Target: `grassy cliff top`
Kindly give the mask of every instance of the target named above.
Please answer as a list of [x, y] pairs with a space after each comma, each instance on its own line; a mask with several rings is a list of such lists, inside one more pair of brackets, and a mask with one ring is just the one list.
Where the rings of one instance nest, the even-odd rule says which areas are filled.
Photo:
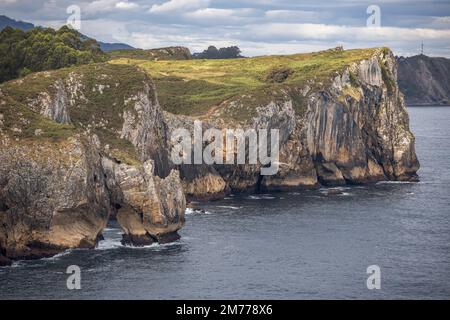
[[109, 62], [113, 64], [129, 64], [136, 65], [145, 70], [151, 75], [156, 84], [159, 99], [163, 108], [170, 113], [197, 116], [206, 114], [210, 109], [229, 99], [241, 96], [245, 94], [256, 95], [279, 88], [306, 85], [304, 84], [327, 82], [332, 74], [355, 62], [369, 58], [374, 55], [377, 49], [372, 49], [340, 50], [334, 49], [313, 53], [278, 56], [265, 56], [241, 59], [213, 60], [157, 61], [148, 61], [136, 59], [117, 59]]
[[[0, 85], [0, 130], [12, 137], [24, 141], [61, 141], [75, 134], [88, 131], [98, 135], [103, 144], [107, 144], [126, 161], [131, 162], [135, 157], [135, 151], [130, 142], [120, 138], [119, 133], [123, 124], [123, 110], [134, 112], [134, 100], [138, 92], [143, 92], [145, 84], [151, 80], [146, 73], [132, 66], [122, 65], [113, 65], [106, 63], [98, 63], [30, 74], [23, 78], [7, 82]], [[52, 106], [55, 102], [59, 85], [64, 86], [67, 111], [70, 117], [70, 124], [58, 123], [41, 115], [42, 107], [42, 101], [50, 100]]]

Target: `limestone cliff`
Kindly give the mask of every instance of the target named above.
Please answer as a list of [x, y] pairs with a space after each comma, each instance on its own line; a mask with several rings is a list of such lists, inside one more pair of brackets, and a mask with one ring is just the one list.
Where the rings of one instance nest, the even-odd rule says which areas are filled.
[[[260, 176], [261, 165], [213, 166], [182, 165], [180, 169], [186, 194], [190, 198], [209, 198], [220, 197], [229, 190], [240, 191], [283, 190], [297, 188], [311, 188], [320, 185], [338, 185], [374, 182], [384, 180], [396, 180], [417, 181], [417, 172], [419, 165], [415, 152], [415, 139], [409, 128], [409, 121], [403, 98], [397, 86], [397, 67], [395, 59], [390, 50], [381, 48], [376, 50], [368, 57], [349, 64], [325, 78], [308, 80], [304, 82], [281, 85], [264, 95], [262, 91], [242, 95], [226, 101], [206, 116], [196, 117], [204, 121], [204, 127], [233, 128], [276, 129], [280, 130], [280, 165], [278, 173], [272, 176]], [[171, 116], [167, 120], [170, 129], [192, 126], [193, 117]]]
[[[397, 64], [389, 49], [344, 50], [338, 49], [313, 54], [230, 60], [225, 67], [222, 61], [210, 61], [201, 68], [191, 68], [205, 62], [199, 60], [144, 62], [154, 68], [156, 86], [147, 73], [132, 66], [122, 65], [123, 60], [109, 64], [96, 64], [33, 74], [21, 79], [0, 85], [0, 263], [14, 259], [48, 256], [69, 248], [91, 248], [95, 246], [110, 217], [116, 217], [123, 230], [123, 244], [146, 245], [156, 241], [162, 243], [178, 239], [177, 231], [184, 225], [185, 199], [207, 199], [220, 198], [232, 191], [274, 191], [317, 187], [321, 185], [357, 184], [387, 180], [416, 181], [419, 166], [403, 97], [397, 86]], [[274, 175], [262, 176], [262, 164], [223, 165], [191, 164], [173, 165], [170, 155], [172, 146], [171, 134], [180, 127], [193, 132], [194, 120], [203, 120], [203, 129], [278, 129], [280, 141], [279, 171]], [[163, 101], [173, 105], [160, 107], [156, 91], [162, 92]]]
[[398, 66], [398, 80], [400, 89], [404, 94], [407, 105], [450, 105], [450, 59], [437, 57], [430, 57], [423, 55], [417, 55], [410, 57], [401, 57], [397, 58]]
[[0, 244], [2, 259], [26, 259], [53, 255], [68, 248], [94, 248], [110, 216], [116, 216], [124, 231], [124, 243], [141, 245], [144, 237], [145, 243], [177, 240], [177, 232], [184, 224], [185, 200], [178, 172], [174, 171], [169, 167], [166, 132], [166, 127], [152, 81], [146, 74], [130, 67], [99, 64], [31, 75], [26, 78], [4, 84], [0, 89]]

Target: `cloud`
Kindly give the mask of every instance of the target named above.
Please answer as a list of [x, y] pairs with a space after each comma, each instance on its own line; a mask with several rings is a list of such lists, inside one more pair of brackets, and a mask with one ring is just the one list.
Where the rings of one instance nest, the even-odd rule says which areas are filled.
[[316, 40], [324, 41], [328, 40], [337, 41], [358, 41], [370, 43], [372, 41], [376, 42], [391, 41], [418, 41], [418, 39], [426, 40], [445, 39], [450, 41], [450, 30], [444, 30], [420, 28], [408, 28], [386, 27], [373, 28], [318, 24], [301, 24], [269, 23], [263, 27], [254, 25], [239, 33], [240, 37], [254, 41], [269, 41], [273, 40], [280, 41], [293, 41]]
[[193, 23], [197, 24], [206, 25], [225, 25], [229, 26], [237, 24], [248, 24], [256, 21], [259, 14], [257, 10], [250, 8], [231, 9], [209, 8], [205, 8], [190, 12], [183, 15], [183, 16]]
[[115, 0], [97, 0], [92, 2], [91, 2], [86, 6], [83, 8], [83, 12], [85, 12], [89, 14], [93, 14], [101, 12], [105, 12], [110, 11], [114, 9], [116, 4], [119, 1]]
[[318, 12], [313, 11], [293, 10], [270, 10], [265, 12], [265, 17], [273, 21], [274, 20], [282, 20], [286, 22], [287, 20], [292, 21], [292, 20], [296, 21], [307, 20], [309, 21], [314, 20], [318, 20], [324, 18], [325, 14]]
[[[244, 55], [278, 54], [300, 52], [316, 51], [342, 44], [346, 48], [385, 46], [391, 47], [396, 54], [408, 55], [418, 53], [422, 42], [425, 46], [425, 53], [431, 55], [450, 56], [449, 44], [450, 40], [450, 1], [438, 0], [417, 1], [397, 0], [380, 0], [382, 29], [370, 29], [366, 27], [367, 5], [374, 3], [370, 0], [343, 0], [338, 2], [330, 0], [306, 0], [302, 1], [290, 0], [78, 0], [74, 2], [82, 8], [82, 32], [101, 41], [128, 43], [136, 47], [148, 48], [175, 45], [185, 45], [196, 51], [201, 51], [209, 45], [224, 46], [237, 45], [242, 48]], [[66, 9], [75, 0], [0, 0], [0, 11], [7, 16], [45, 26], [60, 26], [66, 22], [67, 16]]]
[[122, 1], [118, 0], [96, 0], [85, 5], [82, 11], [88, 14], [93, 15], [101, 13], [106, 13], [111, 12], [117, 10], [131, 10], [139, 8], [138, 4], [134, 2], [130, 2], [126, 0]]
[[121, 2], [116, 3], [115, 7], [119, 9], [130, 10], [139, 8], [139, 5], [133, 2], [123, 1], [119, 1]]
[[176, 11], [183, 11], [199, 9], [208, 7], [210, 3], [210, 0], [171, 0], [160, 5], [156, 4], [151, 6], [150, 11], [152, 13], [164, 13]]

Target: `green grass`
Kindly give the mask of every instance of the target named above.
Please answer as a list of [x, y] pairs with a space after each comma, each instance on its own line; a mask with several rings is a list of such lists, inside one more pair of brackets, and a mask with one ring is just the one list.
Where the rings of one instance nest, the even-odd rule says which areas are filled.
[[[83, 132], [90, 124], [91, 132], [99, 136], [103, 144], [109, 144], [112, 152], [120, 160], [127, 163], [133, 163], [136, 158], [134, 147], [131, 143], [119, 137], [117, 132], [122, 128], [123, 122], [122, 114], [125, 109], [134, 112], [134, 103], [129, 98], [144, 90], [144, 83], [148, 83], [149, 77], [145, 72], [138, 70], [134, 66], [120, 65], [113, 65], [106, 63], [99, 63], [45, 72], [35, 73], [20, 79], [0, 84], [0, 112], [3, 116], [3, 122], [10, 135], [16, 138], [37, 141], [44, 139], [63, 140], [78, 132]], [[72, 125], [59, 124], [40, 115], [29, 107], [31, 101], [38, 97], [40, 93], [47, 92], [52, 93], [55, 89], [53, 85], [59, 80], [66, 80], [73, 74], [83, 86], [82, 90], [85, 99], [77, 99], [75, 105], [68, 109]], [[96, 127], [91, 124], [105, 123], [104, 127]], [[154, 92], [150, 89], [150, 99], [155, 99]], [[100, 84], [104, 87], [102, 94], [98, 89]], [[42, 131], [40, 135], [34, 134], [38, 128]]]
[[[148, 72], [155, 81], [159, 99], [164, 109], [172, 113], [194, 116], [205, 115], [212, 108], [229, 99], [241, 99], [244, 94], [256, 97], [245, 98], [252, 108], [259, 105], [277, 95], [276, 91], [281, 88], [294, 92], [301, 86], [312, 83], [320, 85], [331, 79], [332, 74], [355, 62], [371, 57], [377, 49], [345, 50], [344, 51], [330, 50], [315, 53], [280, 56], [269, 56], [241, 59], [213, 60], [155, 61], [148, 61], [136, 59], [119, 59], [111, 61], [112, 64], [129, 64], [138, 66]], [[281, 81], [273, 81], [274, 70], [288, 71], [288, 77], [281, 77]], [[248, 116], [244, 110], [242, 114], [238, 111], [231, 117]], [[300, 102], [300, 98], [295, 99]]]
[[[140, 60], [120, 59], [105, 63], [92, 64], [32, 74], [20, 79], [0, 84], [0, 112], [3, 117], [3, 127], [14, 137], [33, 140], [46, 139], [64, 139], [78, 132], [85, 130], [88, 125], [103, 122], [105, 126], [91, 127], [91, 132], [96, 133], [104, 144], [109, 144], [112, 151], [121, 161], [132, 163], [136, 157], [134, 147], [128, 142], [120, 138], [117, 133], [123, 125], [123, 110], [133, 110], [134, 104], [126, 100], [142, 91], [150, 73], [155, 82], [159, 99], [163, 108], [169, 112], [191, 116], [206, 117], [213, 116], [212, 111], [220, 111], [220, 116], [226, 121], [246, 121], [255, 115], [255, 108], [266, 104], [271, 101], [284, 101], [287, 95], [293, 102], [297, 114], [303, 114], [307, 106], [306, 98], [300, 92], [307, 85], [313, 89], [324, 88], [336, 74], [352, 63], [372, 57], [377, 49], [342, 51], [330, 50], [316, 53], [281, 56], [267, 56], [243, 59], [211, 60], [150, 61]], [[70, 107], [69, 114], [72, 121], [72, 125], [62, 125], [43, 117], [29, 108], [30, 101], [38, 97], [40, 93], [54, 90], [53, 85], [58, 79], [67, 80], [70, 75], [75, 75], [82, 83], [82, 90], [86, 99], [77, 100], [75, 106]], [[349, 89], [348, 94], [356, 97], [358, 84], [355, 76], [351, 75], [353, 87]], [[388, 86], [391, 80], [387, 70], [382, 70], [384, 79]], [[224, 101], [237, 102], [232, 105], [224, 103], [225, 108], [219, 108]], [[104, 86], [103, 93], [98, 92], [98, 85]], [[42, 129], [42, 135], [34, 135], [37, 129]], [[155, 100], [155, 95], [149, 98]]]
[[[75, 133], [76, 129], [75, 126], [71, 125], [59, 124], [32, 111], [29, 107], [8, 97], [5, 100], [1, 99], [7, 103], [0, 105], [0, 113], [3, 117], [4, 128], [7, 128], [12, 136], [17, 138], [32, 139], [42, 139], [61, 140], [66, 139]], [[42, 134], [38, 136], [34, 135], [37, 129], [42, 130]], [[21, 131], [16, 131], [12, 129], [18, 129]]]

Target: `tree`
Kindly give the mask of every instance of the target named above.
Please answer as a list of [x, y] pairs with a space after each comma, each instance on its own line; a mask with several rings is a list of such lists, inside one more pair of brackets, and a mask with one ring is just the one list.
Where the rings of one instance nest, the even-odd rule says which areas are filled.
[[206, 50], [201, 53], [196, 53], [193, 55], [194, 59], [227, 59], [242, 58], [241, 54], [241, 50], [236, 46], [234, 46], [223, 48], [218, 49], [214, 46], [209, 46]]
[[8, 27], [0, 32], [0, 82], [6, 81], [12, 79], [34, 72], [61, 68], [73, 65], [85, 64], [95, 62], [105, 61], [107, 57], [101, 50], [99, 44], [94, 40], [86, 37], [76, 31], [65, 26], [56, 31], [50, 28], [36, 28], [26, 32]]

